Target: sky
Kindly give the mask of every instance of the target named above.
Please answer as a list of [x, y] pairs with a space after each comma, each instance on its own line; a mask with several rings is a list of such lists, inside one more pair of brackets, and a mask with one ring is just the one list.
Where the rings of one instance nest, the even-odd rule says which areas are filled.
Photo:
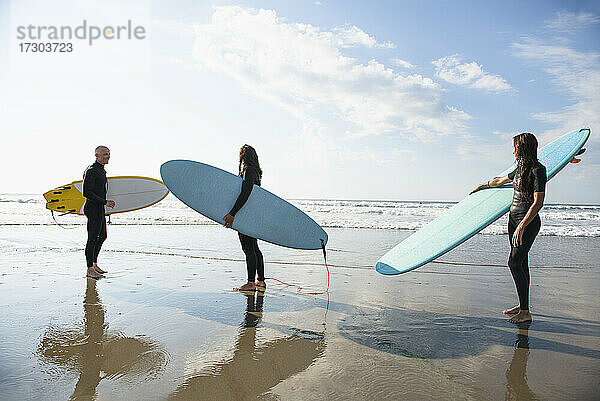
[[[80, 178], [85, 168], [94, 161], [94, 148], [101, 144], [111, 148], [111, 161], [106, 167], [109, 176], [138, 175], [160, 178], [159, 166], [170, 159], [191, 159], [236, 172], [239, 148], [245, 143], [256, 147], [263, 171], [263, 188], [285, 198], [391, 200], [459, 201], [474, 187], [500, 173], [513, 163], [511, 138], [522, 131], [536, 134], [541, 147], [567, 132], [587, 126], [593, 130], [581, 163], [569, 165], [547, 185], [548, 203], [600, 204], [600, 152], [600, 16], [599, 1], [326, 1], [170, 1], [0, 0], [0, 172], [0, 193], [40, 193]], [[18, 27], [80, 27], [85, 19], [87, 27], [131, 26], [143, 29], [143, 38], [96, 39], [60, 38], [18, 37]], [[23, 42], [71, 42], [72, 52], [31, 53], [22, 51]]]

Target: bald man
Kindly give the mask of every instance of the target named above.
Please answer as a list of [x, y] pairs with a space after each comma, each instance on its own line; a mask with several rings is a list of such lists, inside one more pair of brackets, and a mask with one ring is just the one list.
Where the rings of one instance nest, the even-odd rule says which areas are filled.
[[107, 272], [99, 267], [97, 263], [97, 259], [102, 245], [107, 236], [105, 213], [105, 207], [115, 207], [115, 202], [111, 200], [106, 200], [107, 186], [106, 172], [104, 166], [109, 163], [110, 155], [110, 150], [105, 146], [98, 146], [95, 150], [96, 161], [86, 169], [84, 174], [83, 189], [83, 194], [86, 199], [84, 207], [84, 213], [88, 219], [87, 226], [88, 237], [85, 252], [87, 267], [87, 277], [98, 278], [104, 277], [103, 274]]

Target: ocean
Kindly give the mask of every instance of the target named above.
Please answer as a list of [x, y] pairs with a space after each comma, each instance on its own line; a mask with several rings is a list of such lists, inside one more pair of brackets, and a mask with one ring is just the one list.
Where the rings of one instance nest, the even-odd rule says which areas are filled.
[[[418, 230], [453, 206], [456, 202], [414, 201], [351, 200], [311, 199], [289, 199], [290, 202], [309, 215], [324, 228], [349, 228], [395, 230]], [[540, 214], [543, 223], [540, 235], [545, 236], [576, 237], [600, 237], [600, 205], [545, 204]], [[167, 198], [152, 207], [129, 213], [115, 215], [111, 217], [112, 224], [143, 225], [216, 225], [216, 223], [195, 212], [170, 194]], [[49, 211], [45, 209], [45, 201], [40, 194], [0, 194], [0, 225], [21, 225], [55, 224]], [[502, 235], [507, 233], [507, 217], [506, 215], [482, 231], [483, 235]], [[85, 224], [84, 216], [56, 216], [56, 220], [62, 225]]]

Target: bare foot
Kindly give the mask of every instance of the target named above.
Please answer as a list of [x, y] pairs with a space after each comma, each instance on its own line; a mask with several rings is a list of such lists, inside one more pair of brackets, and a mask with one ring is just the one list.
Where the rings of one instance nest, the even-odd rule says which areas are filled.
[[510, 309], [507, 309], [503, 311], [503, 314], [508, 315], [515, 315], [519, 313], [520, 311], [520, 306], [516, 306]]
[[104, 278], [104, 276], [96, 271], [93, 266], [87, 269], [87, 277], [98, 279], [99, 278]]
[[234, 290], [239, 291], [255, 291], [256, 289], [256, 285], [252, 282], [247, 282], [247, 283], [239, 287], [234, 288]]
[[532, 321], [532, 317], [529, 311], [530, 310], [520, 310], [519, 312], [509, 319], [510, 324], [511, 323], [519, 323], [530, 322]]
[[107, 271], [102, 269], [96, 264], [98, 263], [93, 263], [93, 267], [96, 272], [100, 274], [103, 274], [109, 272]]

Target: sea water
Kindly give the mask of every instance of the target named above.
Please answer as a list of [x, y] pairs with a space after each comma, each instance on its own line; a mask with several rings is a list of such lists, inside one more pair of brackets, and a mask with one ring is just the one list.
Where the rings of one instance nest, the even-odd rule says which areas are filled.
[[[418, 230], [453, 206], [456, 202], [435, 202], [368, 200], [290, 199], [289, 201], [311, 217], [324, 228], [354, 228], [396, 230]], [[542, 227], [540, 235], [545, 236], [578, 237], [600, 237], [600, 205], [546, 204], [540, 212]], [[152, 207], [129, 213], [113, 215], [111, 221], [116, 224], [141, 225], [206, 225], [217, 224], [188, 207], [170, 194], [167, 198]], [[54, 224], [49, 211], [45, 209], [45, 201], [41, 195], [33, 194], [0, 194], [0, 224], [25, 225]], [[507, 217], [506, 215], [482, 231], [482, 234], [502, 235], [507, 233]], [[85, 224], [85, 218], [81, 216], [61, 216], [55, 214], [57, 222], [61, 224]]]

